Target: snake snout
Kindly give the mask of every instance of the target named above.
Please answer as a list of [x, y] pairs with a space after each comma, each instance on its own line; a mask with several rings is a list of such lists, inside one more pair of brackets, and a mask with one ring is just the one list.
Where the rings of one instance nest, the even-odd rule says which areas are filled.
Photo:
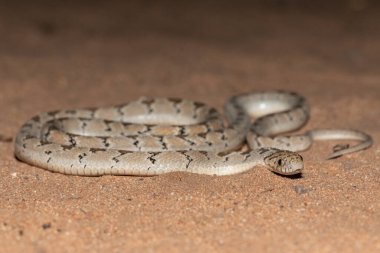
[[301, 173], [303, 169], [304, 165], [302, 156], [294, 152], [289, 151], [285, 151], [279, 150], [279, 151], [265, 158], [264, 160], [267, 166], [274, 172], [278, 173], [282, 175], [293, 175]]

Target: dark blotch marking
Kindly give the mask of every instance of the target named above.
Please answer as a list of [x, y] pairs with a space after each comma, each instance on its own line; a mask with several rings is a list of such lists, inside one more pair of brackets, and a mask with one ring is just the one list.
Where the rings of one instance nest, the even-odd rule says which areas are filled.
[[69, 134], [68, 133], [69, 141], [71, 144], [71, 146], [75, 147], [77, 143], [76, 144], [75, 137], [73, 135]]
[[209, 122], [207, 122], [203, 125], [206, 127], [206, 133], [212, 132], [211, 125], [210, 127]]
[[124, 150], [118, 150], [118, 152], [122, 155], [133, 153], [135, 152]]
[[244, 161], [245, 161], [252, 156], [251, 155], [250, 151], [249, 150], [248, 153], [245, 154]]
[[259, 154], [263, 154], [269, 151], [270, 150], [266, 148], [263, 148], [259, 149], [258, 153], [259, 151]]
[[111, 129], [110, 124], [114, 123], [114, 121], [106, 120], [104, 120], [104, 122], [106, 126], [105, 132], [106, 131], [107, 132], [111, 132], [112, 131], [112, 127]]
[[26, 129], [32, 128], [34, 124], [29, 122], [25, 123], [22, 127], [23, 131], [29, 131], [24, 129], [24, 128], [28, 128]]
[[119, 154], [118, 156], [112, 158], [113, 162], [114, 160], [116, 164], [117, 163], [121, 161], [117, 158], [119, 158], [124, 155], [127, 154], [132, 153], [134, 152], [122, 150], [118, 150]]
[[109, 137], [97, 137], [99, 138], [103, 141], [102, 142], [105, 147], [109, 147], [110, 145], [108, 142]]
[[49, 123], [48, 121], [48, 126], [43, 136], [44, 140], [47, 140], [50, 135], [52, 131], [57, 130], [55, 131], [59, 131], [52, 121], [50, 121]]
[[92, 153], [100, 152], [104, 152], [108, 150], [107, 149], [99, 148], [91, 148], [88, 150]]
[[78, 112], [75, 110], [67, 110], [64, 112], [71, 115], [74, 115]]
[[206, 160], [210, 160], [210, 156], [209, 158], [208, 153], [207, 151], [200, 151], [198, 152], [202, 154], [208, 159]]
[[188, 168], [190, 164], [193, 160], [186, 152], [188, 151], [177, 151], [182, 154], [186, 157], [186, 158], [188, 162], [187, 161], [186, 168]]
[[149, 106], [153, 104], [154, 103], [154, 99], [150, 98], [146, 98], [143, 100], [141, 100], [141, 104], [142, 103]]
[[181, 111], [179, 107], [178, 108], [178, 104], [182, 102], [184, 100], [177, 98], [168, 98], [168, 101], [172, 102], [174, 107], [175, 107], [176, 111], [177, 114], [181, 113]]
[[118, 114], [122, 117], [125, 115], [123, 111], [122, 111], [124, 107], [128, 105], [128, 103], [124, 103], [126, 104], [123, 104], [119, 106], [116, 107]]
[[87, 120], [81, 120], [81, 126], [80, 126], [82, 131], [85, 132], [85, 130], [88, 125], [86, 121]]
[[78, 155], [79, 161], [79, 163], [81, 163], [84, 157], [88, 156], [87, 155], [86, 153], [81, 153], [83, 154]]
[[32, 118], [31, 120], [38, 123], [42, 120], [41, 119], [39, 115], [37, 115], [33, 117]]
[[195, 109], [197, 109], [201, 107], [204, 107], [206, 105], [204, 103], [198, 102], [194, 102]]
[[153, 158], [159, 154], [159, 152], [149, 152], [149, 154], [152, 155], [147, 158], [152, 162], [150, 163], [154, 164], [156, 161], [157, 160]]
[[257, 147], [261, 148], [262, 147], [262, 143], [260, 142], [258, 138], [255, 138], [254, 140], [257, 146]]
[[299, 97], [299, 96], [296, 92], [290, 91], [284, 91], [284, 93], [286, 93], [292, 96]]
[[[209, 113], [210, 114], [219, 114], [218, 111], [214, 108], [210, 108]], [[216, 118], [216, 117], [215, 116], [215, 118]]]
[[200, 137], [204, 139], [205, 139], [207, 135], [207, 133], [200, 133], [196, 135]]
[[179, 138], [185, 141], [191, 145], [189, 146], [195, 146], [196, 144], [196, 143], [190, 140], [183, 136], [178, 136]]
[[47, 145], [51, 144], [51, 143], [43, 141], [40, 141], [39, 144], [35, 145], [38, 147], [46, 146]]
[[57, 114], [61, 111], [58, 110], [53, 111], [47, 112], [47, 116], [48, 115], [52, 117], [55, 117], [56, 115]]
[[152, 131], [152, 128], [156, 126], [154, 125], [145, 125], [146, 129], [145, 127], [145, 130], [142, 131], [138, 131], [138, 134], [143, 135]]
[[124, 126], [122, 127], [127, 127], [133, 124], [129, 123], [130, 122], [122, 122], [120, 123]]
[[163, 150], [167, 150], [168, 149], [166, 144], [163, 140], [164, 137], [163, 136], [159, 136], [158, 139]]
[[168, 101], [178, 104], [182, 102], [183, 100], [179, 98], [168, 98]]
[[146, 105], [148, 109], [148, 113], [152, 113], [153, 112], [152, 105], [154, 103], [154, 99], [150, 98], [147, 98], [143, 100], [142, 99], [141, 103]]
[[184, 129], [187, 129], [183, 126], [179, 126], [180, 130], [179, 131], [179, 135], [183, 135], [182, 136], [186, 134], [186, 130]]

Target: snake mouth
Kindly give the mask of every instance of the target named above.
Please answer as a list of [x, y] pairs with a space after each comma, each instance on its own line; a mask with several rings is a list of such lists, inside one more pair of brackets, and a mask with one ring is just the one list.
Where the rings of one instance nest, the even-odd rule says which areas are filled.
[[295, 152], [279, 150], [279, 151], [274, 153], [270, 155], [264, 159], [265, 164], [269, 167], [270, 170], [276, 173], [283, 175], [294, 175], [302, 173], [302, 171], [304, 167], [303, 160], [302, 156]]
[[281, 171], [281, 174], [284, 175], [294, 175], [302, 173], [303, 169], [303, 163], [299, 164], [298, 163], [296, 164], [292, 164], [291, 167]]

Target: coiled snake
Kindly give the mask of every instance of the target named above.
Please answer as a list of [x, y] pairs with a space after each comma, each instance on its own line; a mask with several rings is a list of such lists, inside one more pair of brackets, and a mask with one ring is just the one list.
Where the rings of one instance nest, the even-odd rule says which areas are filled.
[[[267, 91], [233, 96], [225, 105], [225, 120], [215, 109], [204, 104], [183, 99], [163, 98], [143, 98], [118, 106], [90, 109], [65, 110], [43, 113], [33, 117], [22, 126], [15, 140], [15, 156], [25, 162], [52, 171], [68, 174], [92, 176], [109, 174], [114, 175], [154, 175], [176, 171], [215, 175], [228, 175], [246, 171], [258, 165], [266, 166], [270, 170], [281, 175], [291, 175], [300, 173], [303, 169], [303, 158], [295, 152], [308, 149], [314, 140], [323, 139], [351, 139], [361, 141], [355, 146], [341, 149], [332, 153], [329, 158], [333, 158], [369, 147], [372, 143], [371, 137], [364, 133], [352, 130], [313, 130], [301, 135], [283, 136], [278, 134], [295, 130], [303, 126], [309, 118], [309, 106], [305, 99], [297, 93], [284, 91]], [[250, 149], [241, 150], [246, 139]]]

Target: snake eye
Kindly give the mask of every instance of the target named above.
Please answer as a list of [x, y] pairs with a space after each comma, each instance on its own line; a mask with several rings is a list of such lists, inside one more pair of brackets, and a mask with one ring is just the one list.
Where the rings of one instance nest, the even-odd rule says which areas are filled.
[[302, 158], [299, 154], [289, 151], [282, 151], [280, 150], [268, 156], [264, 159], [265, 164], [269, 167], [270, 170], [276, 173], [283, 175], [292, 175], [301, 173], [303, 169], [303, 162]]

